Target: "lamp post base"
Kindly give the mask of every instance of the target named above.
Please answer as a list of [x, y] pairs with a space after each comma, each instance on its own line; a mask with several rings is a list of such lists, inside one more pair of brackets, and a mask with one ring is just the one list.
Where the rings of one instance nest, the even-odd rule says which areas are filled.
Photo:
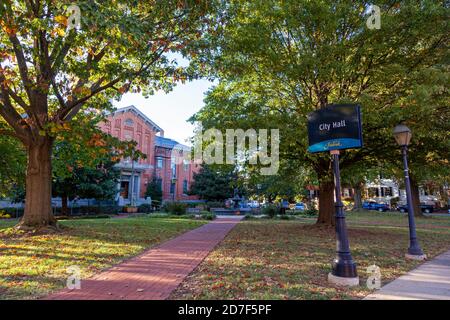
[[427, 256], [424, 254], [419, 255], [415, 255], [407, 253], [405, 255], [406, 260], [407, 259], [412, 260], [423, 261], [427, 259]]
[[336, 276], [331, 273], [329, 273], [328, 276], [328, 282], [334, 284], [334, 285], [350, 287], [358, 286], [359, 284], [359, 277], [350, 277], [352, 278], [346, 277], [342, 277]]

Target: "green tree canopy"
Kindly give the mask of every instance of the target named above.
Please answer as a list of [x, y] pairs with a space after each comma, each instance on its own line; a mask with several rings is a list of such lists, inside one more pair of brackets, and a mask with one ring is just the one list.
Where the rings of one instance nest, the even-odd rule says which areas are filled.
[[162, 180], [157, 178], [158, 177], [153, 177], [151, 181], [148, 183], [146, 191], [146, 197], [150, 197], [152, 201], [158, 202], [161, 205], [163, 192], [162, 191]]
[[236, 179], [237, 177], [233, 166], [215, 166], [203, 165], [198, 173], [194, 173], [194, 180], [189, 193], [193, 195], [198, 195], [200, 199], [211, 201], [222, 201], [227, 199], [233, 197], [233, 192], [236, 185]]
[[24, 188], [26, 165], [26, 151], [20, 146], [15, 138], [3, 135], [0, 135], [0, 198], [3, 197], [14, 198], [15, 195], [23, 193]]
[[[391, 161], [394, 154], [398, 156], [398, 149], [392, 136], [392, 128], [401, 121], [414, 126], [430, 140], [440, 130], [430, 128], [424, 117], [431, 117], [441, 124], [443, 109], [448, 108], [448, 91], [445, 86], [448, 76], [448, 68], [445, 62], [448, 52], [445, 44], [448, 34], [448, 8], [445, 1], [381, 1], [377, 3], [381, 10], [381, 30], [369, 29], [365, 24], [371, 13], [369, 1], [336, 1], [261, 0], [257, 1], [227, 1], [219, 12], [219, 22], [215, 27], [216, 36], [203, 37], [209, 49], [197, 58], [198, 63], [208, 64], [210, 75], [219, 79], [219, 84], [208, 93], [205, 106], [192, 120], [202, 121], [203, 128], [279, 128], [281, 137], [280, 158], [294, 162], [300, 167], [311, 169], [320, 186], [320, 206], [318, 223], [334, 224], [333, 183], [329, 154], [307, 154], [307, 113], [334, 103], [360, 103], [362, 107], [364, 148], [342, 152], [340, 166], [344, 169], [362, 160], [367, 167], [378, 166], [381, 161]], [[435, 139], [422, 154], [429, 156], [429, 151], [441, 149], [432, 144], [442, 144], [443, 140]]]
[[[76, 3], [79, 9], [79, 16], [74, 16], [75, 11], [67, 10], [72, 1], [60, 0], [31, 0], [27, 1], [0, 1], [0, 115], [9, 126], [1, 129], [0, 134], [14, 136], [22, 142], [27, 152], [28, 162], [26, 181], [26, 207], [20, 226], [25, 228], [57, 225], [51, 211], [51, 179], [52, 173], [51, 154], [56, 131], [75, 118], [80, 111], [89, 108], [103, 109], [111, 98], [119, 98], [124, 92], [141, 92], [146, 96], [158, 89], [169, 90], [179, 81], [185, 81], [193, 76], [192, 69], [180, 67], [166, 55], [171, 52], [179, 52], [188, 57], [193, 51], [195, 42], [201, 35], [207, 23], [208, 10], [212, 8], [207, 2], [191, 0], [181, 1], [176, 0], [158, 1], [111, 0], [99, 1], [81, 0]], [[80, 20], [79, 26], [74, 27], [76, 20]]]

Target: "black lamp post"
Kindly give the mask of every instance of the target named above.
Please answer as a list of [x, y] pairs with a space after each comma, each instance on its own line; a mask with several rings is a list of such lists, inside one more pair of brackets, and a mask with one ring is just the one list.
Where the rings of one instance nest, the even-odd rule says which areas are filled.
[[403, 162], [404, 166], [405, 185], [407, 202], [408, 213], [409, 229], [410, 239], [410, 243], [407, 254], [404, 256], [409, 259], [420, 260], [426, 259], [426, 256], [423, 252], [421, 248], [417, 239], [416, 230], [412, 200], [412, 196], [410, 184], [409, 172], [407, 156], [408, 146], [410, 142], [412, 135], [411, 130], [407, 126], [403, 125], [397, 125], [394, 129], [393, 133], [396, 141], [402, 149]]
[[357, 272], [356, 263], [353, 261], [350, 250], [346, 224], [345, 215], [343, 208], [344, 206], [341, 199], [341, 188], [339, 162], [339, 150], [332, 150], [330, 153], [332, 157], [335, 186], [335, 212], [336, 236], [337, 240], [336, 245], [336, 257], [332, 264], [332, 271], [328, 276], [328, 281], [335, 284], [347, 286], [355, 286], [359, 285], [359, 279]]

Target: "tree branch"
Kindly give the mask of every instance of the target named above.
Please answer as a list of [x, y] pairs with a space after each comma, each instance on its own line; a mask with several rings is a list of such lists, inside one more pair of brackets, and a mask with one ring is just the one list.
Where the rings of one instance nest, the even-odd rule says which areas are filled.
[[8, 94], [4, 86], [0, 86], [0, 102], [3, 102], [0, 105], [0, 114], [4, 119], [15, 131], [17, 136], [24, 144], [28, 143], [32, 135], [31, 129], [24, 119], [19, 115], [12, 105]]
[[13, 50], [14, 50], [17, 61], [22, 82], [31, 104], [34, 99], [32, 88], [33, 86], [28, 74], [28, 69], [26, 63], [26, 61], [21, 44], [16, 35], [9, 35], [10, 40], [13, 45]]

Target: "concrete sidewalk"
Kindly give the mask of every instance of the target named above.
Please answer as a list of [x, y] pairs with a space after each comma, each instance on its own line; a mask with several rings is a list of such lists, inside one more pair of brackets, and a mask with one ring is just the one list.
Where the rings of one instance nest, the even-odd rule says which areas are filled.
[[214, 248], [243, 217], [239, 216], [219, 217], [215, 220], [196, 229], [189, 231], [154, 248], [148, 250], [136, 257], [115, 266], [90, 278], [81, 280], [81, 289], [77, 290], [64, 289], [60, 291], [43, 298], [45, 300], [154, 300], [167, 299], [172, 291], [182, 282], [187, 275], [193, 271]]
[[376, 292], [366, 297], [365, 300], [450, 300], [450, 251], [449, 251], [421, 265], [417, 268], [404, 275], [384, 286]]

